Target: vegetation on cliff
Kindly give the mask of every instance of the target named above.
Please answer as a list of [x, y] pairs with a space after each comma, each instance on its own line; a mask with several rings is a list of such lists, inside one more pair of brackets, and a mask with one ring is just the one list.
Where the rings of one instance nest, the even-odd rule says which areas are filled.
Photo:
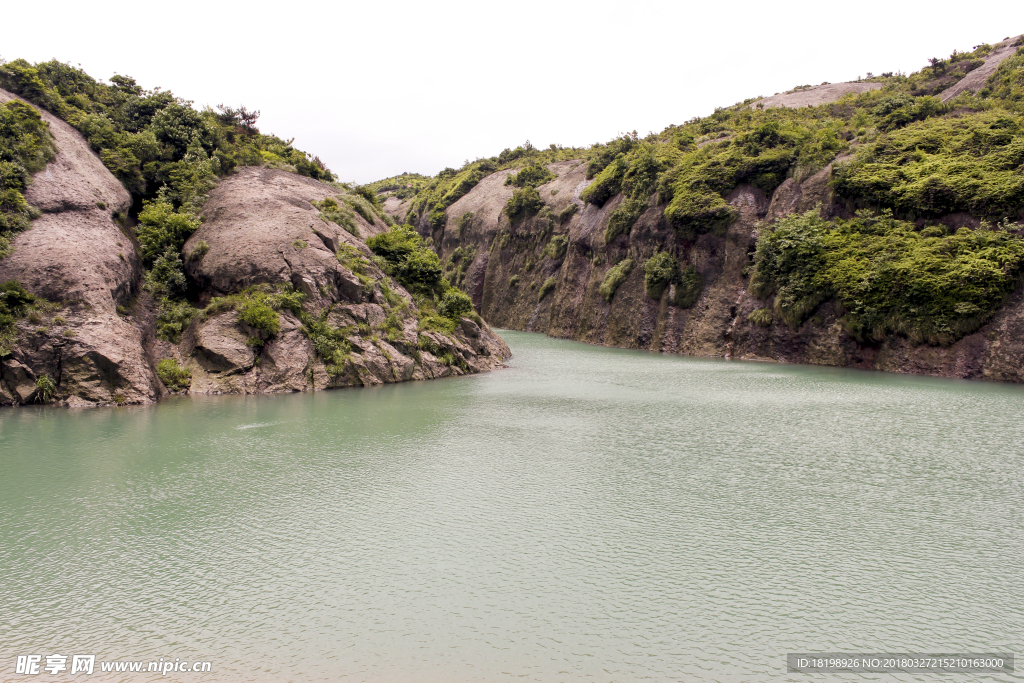
[[23, 194], [32, 173], [42, 170], [54, 157], [56, 152], [48, 127], [35, 109], [17, 101], [0, 104], [0, 259], [9, 254], [13, 235], [25, 229], [37, 213], [26, 201]]
[[[240, 166], [260, 165], [287, 170], [319, 180], [331, 181], [335, 178], [319, 159], [294, 148], [291, 142], [259, 132], [255, 125], [260, 112], [225, 106], [197, 111], [191, 103], [161, 89], [145, 90], [130, 77], [115, 75], [106, 83], [96, 80], [77, 67], [55, 61], [33, 65], [21, 59], [0, 64], [0, 86], [53, 113], [80, 131], [110, 171], [131, 192], [138, 223], [136, 233], [146, 274], [144, 283], [159, 301], [158, 332], [163, 339], [176, 340], [185, 325], [198, 313], [187, 301], [188, 284], [180, 254], [181, 246], [201, 224], [198, 214], [216, 180]], [[0, 108], [0, 160], [13, 164], [11, 171], [0, 164], [0, 182], [4, 190], [0, 222], [0, 256], [12, 231], [25, 228], [32, 212], [20, 195], [30, 172], [39, 170], [54, 155], [45, 126], [33, 108], [14, 101]], [[15, 152], [7, 137], [21, 141]], [[118, 216], [124, 224], [130, 217]]]
[[824, 220], [813, 211], [784, 218], [759, 240], [755, 261], [757, 268], [750, 287], [762, 299], [774, 295], [774, 313], [791, 326], [797, 327], [824, 301], [836, 297], [846, 311], [844, 323], [856, 339], [878, 341], [895, 332], [916, 341], [944, 345], [977, 329], [1018, 285], [1024, 261], [1024, 240], [1002, 229], [987, 225], [977, 230], [962, 228], [948, 235], [941, 231], [917, 231], [913, 223], [897, 220], [887, 211], [877, 214], [861, 210], [853, 220]]
[[[643, 264], [646, 294], [657, 299], [674, 284], [673, 306], [691, 307], [702, 293], [703, 277], [683, 257], [703, 234], [721, 235], [740, 213], [727, 199], [737, 187], [749, 184], [769, 197], [789, 178], [798, 183], [828, 168], [821, 216], [794, 216], [760, 226], [757, 258], [743, 271], [753, 275], [756, 295], [774, 298], [773, 309], [756, 316], [759, 326], [776, 319], [797, 327], [824, 301], [835, 298], [844, 309], [845, 326], [858, 341], [875, 341], [894, 334], [933, 344], [950, 344], [985, 323], [1019, 284], [1024, 214], [1024, 45], [1003, 62], [977, 93], [966, 91], [944, 102], [937, 96], [984, 63], [994, 46], [981, 45], [969, 52], [954, 53], [909, 76], [893, 72], [870, 78], [877, 86], [819, 106], [765, 108], [755, 98], [643, 137], [633, 132], [585, 149], [520, 147], [440, 173], [411, 198], [410, 223], [429, 215], [429, 227], [436, 229], [446, 222], [445, 210], [489, 173], [512, 168], [505, 185], [518, 187], [503, 212], [513, 224], [543, 211], [545, 205], [535, 187], [551, 180], [548, 164], [570, 158], [584, 161], [590, 182], [579, 198], [597, 208], [615, 200], [605, 219], [603, 236], [613, 263], [599, 289], [608, 301], [635, 263]], [[633, 228], [645, 213], [650, 221], [675, 232], [676, 244], [641, 248], [631, 242]], [[571, 203], [558, 225], [572, 218], [578, 207]], [[544, 249], [560, 259], [565, 247], [560, 244]]]

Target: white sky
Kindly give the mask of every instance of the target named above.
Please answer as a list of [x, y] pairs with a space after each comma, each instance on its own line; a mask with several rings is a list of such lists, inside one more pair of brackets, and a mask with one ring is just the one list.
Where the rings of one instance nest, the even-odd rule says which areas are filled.
[[261, 110], [260, 130], [296, 139], [295, 146], [320, 156], [343, 180], [367, 182], [405, 171], [429, 174], [531, 140], [538, 148], [552, 143], [580, 146], [609, 140], [621, 131], [656, 131], [753, 96], [774, 94], [798, 85], [851, 80], [867, 72], [916, 71], [930, 58], [1024, 32], [1024, 1], [941, 3], [867, 0], [855, 3], [820, 1], [702, 2], [520, 0], [502, 3], [463, 0], [371, 2], [165, 2], [56, 0], [47, 3], [9, 2], [3, 7], [0, 56], [37, 62], [52, 58], [80, 65], [96, 79], [127, 73], [148, 89], [159, 85], [200, 105], [241, 104]]

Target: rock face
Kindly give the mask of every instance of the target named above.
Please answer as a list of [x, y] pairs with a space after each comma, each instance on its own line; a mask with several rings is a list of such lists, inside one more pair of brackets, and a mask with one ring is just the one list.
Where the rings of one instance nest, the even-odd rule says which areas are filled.
[[[20, 321], [11, 354], [0, 359], [0, 405], [35, 403], [41, 398], [40, 378], [49, 377], [59, 401], [74, 406], [153, 402], [169, 393], [154, 371], [158, 361], [171, 357], [192, 371], [191, 393], [247, 393], [295, 391], [433, 378], [492, 370], [512, 355], [506, 345], [488, 326], [466, 319], [456, 322], [454, 333], [420, 332], [422, 314], [409, 294], [370, 262], [365, 239], [388, 228], [378, 217], [371, 223], [356, 215], [360, 239], [322, 218], [310, 202], [337, 194], [333, 187], [284, 171], [248, 167], [218, 184], [204, 210], [205, 223], [182, 249], [187, 270], [198, 286], [199, 306], [254, 285], [289, 286], [303, 294], [303, 312], [352, 331], [344, 363], [325, 366], [295, 312], [279, 311], [279, 331], [270, 336], [248, 326], [230, 306], [197, 316], [177, 344], [156, 340], [154, 302], [142, 289], [142, 265], [131, 230], [122, 227], [132, 199], [74, 128], [42, 110], [58, 148], [57, 158], [33, 178], [25, 198], [44, 213], [13, 241], [13, 254], [0, 261], [0, 281], [18, 280], [32, 293], [54, 302], [47, 311]], [[362, 274], [341, 264], [334, 253], [346, 245], [360, 256]], [[0, 102], [15, 98], [0, 89]]]
[[[145, 348], [146, 329], [117, 313], [133, 306], [141, 274], [141, 264], [133, 240], [113, 217], [125, 215], [131, 203], [130, 195], [110, 173], [76, 130], [47, 112], [40, 112], [54, 137], [58, 153], [54, 161], [34, 177], [25, 194], [27, 201], [44, 213], [13, 241], [13, 254], [0, 261], [0, 281], [18, 280], [31, 292], [57, 303], [57, 309], [38, 321], [21, 321], [18, 343], [10, 357], [0, 359], [0, 404], [25, 403], [36, 399], [36, 380], [46, 374], [72, 405], [124, 402], [152, 402], [164, 392]], [[18, 98], [0, 89], [0, 103]]]
[[[503, 185], [507, 170], [490, 175], [449, 208], [447, 224], [431, 236], [448, 263], [457, 253], [466, 288], [483, 316], [500, 327], [530, 331], [597, 344], [700, 356], [858, 367], [897, 372], [1024, 382], [1024, 291], [1019, 291], [984, 328], [948, 347], [917, 346], [898, 336], [874, 346], [860, 344], [844, 331], [834, 303], [825, 303], [813, 318], [795, 331], [780, 322], [762, 328], [747, 318], [756, 308], [771, 307], [772, 301], [759, 300], [748, 292], [748, 281], [759, 221], [824, 206], [831, 215], [845, 215], [845, 207], [833, 202], [828, 184], [831, 165], [800, 183], [789, 178], [769, 197], [752, 186], [738, 186], [726, 199], [740, 214], [722, 235], [705, 234], [694, 240], [681, 240], [663, 218], [663, 206], [656, 205], [657, 197], [629, 234], [604, 244], [604, 234], [610, 214], [622, 199], [616, 196], [599, 208], [579, 201], [580, 194], [587, 185], [584, 163], [568, 161], [547, 166], [558, 178], [537, 189], [546, 207], [533, 218], [512, 225], [501, 210], [512, 191]], [[669, 286], [657, 301], [646, 296], [642, 264], [650, 256], [671, 246], [682, 264], [693, 264], [705, 283], [697, 303], [687, 308], [674, 305], [675, 285]], [[598, 289], [612, 265], [628, 257], [638, 263], [607, 302]], [[554, 259], [544, 248], [555, 235], [569, 240], [564, 255]], [[564, 222], [558, 218], [573, 203], [577, 212]], [[555, 288], [542, 298], [543, 284], [553, 278]], [[964, 220], [963, 216], [950, 216], [951, 225]], [[474, 214], [470, 223], [461, 220], [466, 212]], [[424, 235], [430, 229], [424, 220], [419, 227]]]
[[[463, 317], [452, 334], [419, 331], [421, 314], [411, 295], [374, 265], [364, 239], [388, 229], [377, 216], [372, 223], [355, 215], [359, 237], [324, 219], [311, 203], [338, 194], [331, 186], [281, 170], [246, 168], [220, 182], [204, 207], [204, 225], [184, 244], [183, 255], [196, 254], [200, 244], [206, 245], [205, 254], [187, 259], [187, 272], [201, 288], [200, 303], [207, 304], [214, 298], [237, 294], [250, 286], [290, 287], [303, 295], [303, 314], [322, 320], [335, 330], [347, 329], [350, 348], [343, 367], [329, 366], [317, 353], [296, 312], [279, 310], [280, 331], [259, 343], [253, 343], [258, 332], [242, 321], [232, 309], [198, 317], [186, 331], [177, 347], [162, 341], [156, 355], [178, 359], [192, 371], [191, 393], [260, 393], [368, 385], [490, 371], [512, 355], [506, 345], [490, 328]], [[344, 265], [335, 254], [347, 248], [350, 255]]]

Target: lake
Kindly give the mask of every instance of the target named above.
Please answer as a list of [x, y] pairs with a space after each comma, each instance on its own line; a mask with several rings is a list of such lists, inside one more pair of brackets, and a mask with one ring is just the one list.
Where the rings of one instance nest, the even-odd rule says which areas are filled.
[[[13, 680], [61, 680], [60, 675], [14, 676], [15, 655], [92, 653], [100, 660], [208, 660], [212, 674], [95, 674], [101, 680], [454, 682], [547, 681], [812, 680], [810, 675], [786, 674], [786, 652], [1024, 652], [1024, 387], [824, 368], [695, 359], [589, 346], [525, 333], [503, 332], [515, 355], [507, 369], [485, 375], [371, 388], [270, 396], [173, 397], [156, 406], [82, 410], [30, 408], [0, 410], [0, 669]], [[848, 676], [848, 680], [934, 680], [934, 676]]]

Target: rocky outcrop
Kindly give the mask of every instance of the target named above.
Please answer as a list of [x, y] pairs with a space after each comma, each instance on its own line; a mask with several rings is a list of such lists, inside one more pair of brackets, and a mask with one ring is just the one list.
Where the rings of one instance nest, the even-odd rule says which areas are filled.
[[[507, 345], [485, 324], [462, 318], [451, 333], [421, 329], [424, 316], [410, 295], [373, 264], [364, 240], [388, 228], [382, 220], [353, 216], [359, 237], [322, 218], [311, 202], [338, 194], [337, 188], [284, 171], [249, 167], [221, 181], [204, 208], [204, 224], [186, 244], [182, 253], [200, 309], [217, 297], [231, 297], [253, 286], [293, 289], [303, 295], [301, 315], [327, 321], [332, 331], [344, 330], [350, 338], [338, 342], [345, 359], [327, 366], [315, 349], [297, 310], [278, 311], [279, 329], [271, 335], [248, 326], [230, 304], [198, 314], [177, 344], [155, 340], [156, 304], [142, 288], [142, 266], [131, 228], [124, 227], [132, 198], [71, 126], [42, 110], [59, 151], [55, 160], [33, 178], [25, 198], [43, 214], [13, 241], [13, 253], [0, 261], [0, 281], [16, 280], [51, 303], [20, 321], [10, 353], [0, 359], [0, 405], [34, 403], [43, 398], [41, 385], [52, 385], [54, 399], [70, 406], [150, 403], [169, 393], [154, 371], [159, 361], [170, 357], [192, 372], [192, 393], [252, 393], [298, 391], [442, 377], [492, 370], [511, 355]], [[346, 245], [350, 252], [347, 267], [335, 255]], [[0, 102], [15, 98], [0, 90]], [[350, 269], [356, 260], [362, 273]]]
[[883, 82], [859, 82], [827, 83], [818, 86], [806, 87], [760, 99], [750, 105], [751, 107], [762, 106], [766, 108], [778, 107], [797, 108], [832, 103], [849, 94], [858, 94], [883, 87]]
[[[20, 321], [18, 341], [10, 356], [0, 359], [0, 404], [27, 403], [37, 399], [37, 381], [45, 374], [72, 406], [129, 402], [138, 403], [155, 401], [163, 391], [144, 346], [145, 329], [117, 312], [126, 313], [134, 304], [142, 268], [132, 237], [120, 226], [132, 200], [126, 190], [113, 177], [75, 129], [47, 112], [41, 111], [59, 150], [55, 160], [34, 177], [25, 194], [27, 201], [42, 211], [42, 216], [32, 222], [31, 228], [15, 237], [12, 254], [0, 261], [0, 281], [18, 280], [31, 292], [54, 303], [53, 308], [37, 319]], [[0, 103], [17, 98], [0, 90]]]
[[199, 303], [204, 306], [217, 297], [233, 296], [253, 286], [291, 289], [302, 294], [302, 314], [324, 322], [333, 330], [346, 330], [348, 350], [343, 363], [328, 363], [318, 354], [297, 312], [285, 309], [278, 312], [280, 331], [261, 340], [259, 331], [243, 322], [235, 310], [223, 310], [198, 316], [176, 346], [160, 342], [157, 356], [174, 358], [192, 370], [191, 393], [261, 393], [369, 385], [490, 371], [512, 355], [506, 345], [488, 326], [463, 317], [451, 334], [419, 329], [424, 316], [411, 295], [377, 268], [364, 240], [389, 228], [376, 216], [372, 224], [359, 215], [353, 216], [359, 237], [324, 219], [312, 203], [338, 194], [330, 185], [280, 170], [246, 168], [223, 180], [210, 196], [203, 213], [204, 223], [183, 247], [188, 275], [200, 286]]
[[1002, 63], [1016, 52], [1015, 44], [1019, 46], [1022, 36], [1016, 36], [995, 44], [991, 53], [984, 59], [984, 63], [972, 70], [953, 85], [940, 93], [939, 98], [943, 103], [965, 93], [974, 93], [981, 89]]
[[[464, 269], [464, 285], [483, 316], [500, 327], [530, 331], [597, 344], [699, 356], [856, 367], [897, 372], [1024, 382], [1024, 292], [1019, 291], [984, 328], [948, 347], [917, 345], [897, 336], [876, 345], [860, 344], [846, 332], [839, 320], [841, 313], [833, 302], [823, 304], [810, 320], [795, 331], [778, 321], [764, 328], [748, 319], [753, 311], [773, 304], [750, 295], [748, 285], [759, 222], [821, 206], [830, 215], [845, 215], [846, 207], [832, 200], [829, 184], [831, 165], [801, 182], [789, 178], [769, 197], [753, 186], [740, 186], [725, 198], [740, 215], [723, 234], [705, 234], [694, 240], [680, 238], [666, 222], [656, 198], [630, 232], [605, 245], [604, 234], [610, 214], [622, 198], [615, 197], [599, 208], [578, 200], [587, 183], [583, 163], [568, 161], [547, 166], [558, 178], [537, 189], [546, 206], [537, 216], [513, 225], [501, 211], [511, 192], [503, 183], [508, 170], [491, 175], [449, 208], [446, 226], [432, 235], [450, 269], [456, 252]], [[686, 308], [674, 304], [676, 285], [670, 285], [658, 300], [647, 297], [642, 264], [655, 252], [672, 250], [684, 265], [693, 265], [706, 283], [696, 303]], [[608, 302], [598, 289], [611, 266], [628, 257], [638, 263]], [[563, 256], [554, 257], [544, 249], [556, 235], [569, 241]], [[578, 208], [565, 222], [558, 218], [571, 203]], [[554, 278], [555, 289], [542, 298], [543, 283]], [[963, 223], [964, 217], [950, 216], [950, 224]], [[467, 211], [474, 215], [469, 223], [460, 220]]]

